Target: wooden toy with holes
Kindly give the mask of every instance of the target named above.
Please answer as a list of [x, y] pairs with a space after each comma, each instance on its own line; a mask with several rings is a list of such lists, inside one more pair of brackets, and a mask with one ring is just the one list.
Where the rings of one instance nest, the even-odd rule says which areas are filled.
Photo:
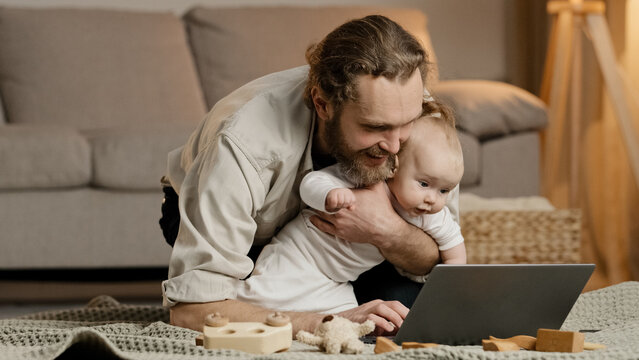
[[227, 318], [223, 317], [218, 313], [208, 315], [205, 319], [205, 325], [203, 330], [202, 343], [206, 349], [232, 349], [257, 354], [267, 354], [285, 351], [292, 345], [292, 327], [289, 317], [280, 313], [276, 313], [269, 315], [264, 323], [254, 322], [230, 322]]

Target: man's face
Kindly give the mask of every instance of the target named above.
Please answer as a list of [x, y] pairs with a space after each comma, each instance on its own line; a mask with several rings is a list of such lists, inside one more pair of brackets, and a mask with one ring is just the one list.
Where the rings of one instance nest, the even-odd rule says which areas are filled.
[[413, 121], [420, 117], [422, 109], [423, 86], [419, 70], [416, 70], [409, 79], [403, 81], [365, 75], [361, 76], [357, 85], [358, 91], [358, 102], [347, 101], [343, 106], [340, 113], [334, 114], [326, 122], [326, 140], [331, 154], [341, 165], [348, 179], [357, 185], [370, 185], [386, 179], [391, 175], [395, 166], [395, 155], [399, 152], [401, 144], [408, 138]]

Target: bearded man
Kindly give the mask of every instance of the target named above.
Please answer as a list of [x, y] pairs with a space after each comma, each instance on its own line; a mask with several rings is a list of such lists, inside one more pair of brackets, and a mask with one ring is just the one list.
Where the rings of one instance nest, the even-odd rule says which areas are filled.
[[[309, 65], [268, 75], [243, 86], [217, 103], [185, 145], [169, 154], [167, 176], [163, 178], [165, 198], [161, 223], [167, 241], [174, 246], [169, 267], [169, 277], [162, 285], [165, 305], [171, 307], [171, 324], [201, 330], [205, 315], [218, 311], [233, 321], [261, 321], [273, 310], [236, 300], [238, 287], [251, 273], [256, 255], [282, 227], [304, 208], [298, 192], [301, 180], [307, 172], [339, 162], [349, 172], [349, 179], [363, 187], [356, 190], [357, 206], [332, 214], [320, 213], [310, 219], [318, 229], [348, 241], [375, 245], [387, 261], [361, 276], [354, 284], [359, 306], [338, 314], [353, 321], [374, 320], [377, 333], [394, 333], [401, 325], [421, 285], [410, 279], [426, 275], [439, 260], [438, 246], [426, 233], [404, 221], [393, 209], [380, 183], [393, 172], [395, 155], [410, 133], [412, 122], [422, 114], [428, 58], [420, 43], [396, 23], [382, 16], [374, 15], [344, 23], [306, 52]], [[313, 331], [325, 315], [308, 312], [288, 312], [295, 333], [300, 330]], [[458, 213], [455, 201], [450, 211]], [[457, 200], [457, 188], [450, 197]]]

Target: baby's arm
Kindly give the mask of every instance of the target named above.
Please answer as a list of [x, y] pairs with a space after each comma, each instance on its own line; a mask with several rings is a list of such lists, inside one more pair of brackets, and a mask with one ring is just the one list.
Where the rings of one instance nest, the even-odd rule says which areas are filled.
[[440, 251], [441, 259], [444, 264], [466, 264], [467, 262], [466, 251], [464, 243], [461, 243], [449, 249]]
[[326, 211], [331, 212], [336, 212], [343, 208], [351, 208], [355, 203], [356, 199], [354, 194], [352, 190], [347, 188], [337, 188], [329, 191], [326, 197], [325, 205]]
[[309, 172], [303, 179], [300, 185], [300, 195], [305, 204], [314, 209], [325, 212], [335, 212], [342, 208], [347, 208], [354, 205], [355, 197], [352, 191], [348, 188], [350, 184], [339, 176], [340, 174], [336, 166], [331, 166], [321, 170]]
[[442, 210], [434, 214], [422, 215], [420, 227], [430, 235], [437, 243], [439, 247], [441, 259], [444, 264], [464, 264], [467, 262], [464, 241], [459, 225], [454, 219], [449, 209], [445, 206]]

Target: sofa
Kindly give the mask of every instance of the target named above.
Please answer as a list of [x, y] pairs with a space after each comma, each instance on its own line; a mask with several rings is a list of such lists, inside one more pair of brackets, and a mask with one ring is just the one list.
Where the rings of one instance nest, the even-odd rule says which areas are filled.
[[465, 172], [461, 186], [462, 192], [501, 197], [536, 195], [539, 191], [539, 132], [547, 123], [543, 102], [531, 94], [507, 83], [483, 80], [438, 80], [436, 53], [432, 47], [423, 12], [412, 9], [357, 7], [267, 7], [211, 8], [196, 6], [180, 15], [169, 12], [66, 8], [25, 8], [0, 6], [0, 244], [0, 270], [167, 267], [170, 251], [158, 225], [162, 195], [160, 180], [165, 170], [167, 152], [183, 144], [205, 114], [219, 99], [248, 81], [268, 73], [304, 64], [304, 50], [345, 20], [379, 12], [399, 22], [425, 45], [433, 62], [427, 86], [435, 96], [451, 106], [455, 113], [465, 159]]

